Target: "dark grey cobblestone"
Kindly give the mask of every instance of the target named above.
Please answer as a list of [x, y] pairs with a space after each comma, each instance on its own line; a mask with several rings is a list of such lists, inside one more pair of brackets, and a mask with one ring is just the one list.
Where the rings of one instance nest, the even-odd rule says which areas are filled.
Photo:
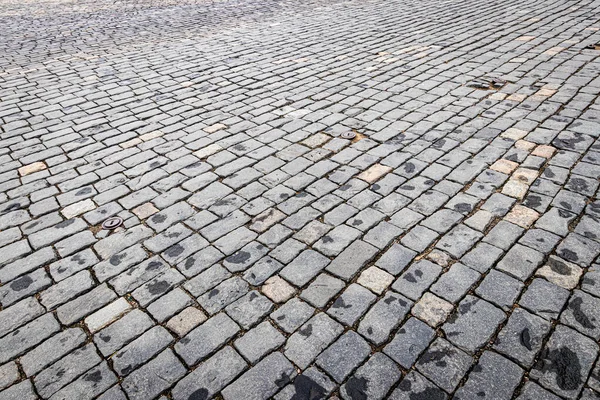
[[[303, 1], [175, 0], [0, 2], [0, 328], [0, 399], [297, 399], [302, 398], [442, 400], [447, 399], [598, 399], [600, 376], [597, 358], [600, 329], [600, 201], [600, 51], [585, 47], [600, 42], [598, 0], [473, 2], [320, 0]], [[124, 223], [113, 230], [102, 229], [102, 222], [117, 215]]]

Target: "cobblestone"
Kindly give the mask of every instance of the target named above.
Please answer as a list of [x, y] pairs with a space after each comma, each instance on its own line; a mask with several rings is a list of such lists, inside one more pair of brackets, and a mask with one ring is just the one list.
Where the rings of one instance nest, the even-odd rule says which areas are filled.
[[[320, 0], [294, 1], [202, 0], [136, 0], [128, 2], [19, 2], [1, 0], [0, 81], [0, 399], [284, 399], [313, 398], [370, 399], [590, 399], [600, 397], [597, 355], [600, 336], [599, 230], [600, 126], [600, 53], [588, 47], [599, 40], [598, 0], [474, 2]], [[124, 223], [115, 229], [102, 229], [102, 222], [117, 215]]]

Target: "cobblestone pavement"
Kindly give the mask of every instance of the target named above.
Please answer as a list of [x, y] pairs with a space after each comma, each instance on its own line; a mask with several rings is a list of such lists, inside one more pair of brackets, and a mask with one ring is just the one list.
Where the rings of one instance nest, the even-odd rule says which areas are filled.
[[[77, 1], [0, 1], [0, 399], [223, 399], [399, 399], [414, 400], [471, 399], [599, 399], [600, 267], [600, 201], [596, 201], [600, 175], [600, 46], [600, 0], [511, 0], [503, 1], [365, 0]], [[113, 215], [123, 218], [123, 226], [111, 231], [100, 226]]]

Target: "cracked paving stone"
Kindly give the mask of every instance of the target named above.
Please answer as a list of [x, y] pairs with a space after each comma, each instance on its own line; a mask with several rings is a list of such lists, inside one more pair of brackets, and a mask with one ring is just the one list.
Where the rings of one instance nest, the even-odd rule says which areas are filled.
[[464, 225], [458, 225], [440, 239], [436, 245], [436, 247], [447, 252], [454, 257], [459, 258], [465, 254], [482, 236], [482, 234]]
[[411, 265], [392, 285], [392, 289], [402, 294], [411, 299], [416, 300], [429, 288], [438, 277], [442, 271], [442, 268], [436, 264], [426, 260], [419, 260]]
[[131, 374], [123, 380], [122, 386], [130, 399], [137, 400], [153, 398], [182, 378], [185, 374], [186, 370], [184, 366], [174, 354], [172, 350], [168, 349], [161, 353], [155, 358]]
[[544, 258], [543, 254], [537, 251], [521, 245], [515, 244], [508, 252], [497, 264], [498, 269], [522, 281], [527, 280], [542, 263]]
[[386, 341], [390, 335], [391, 331], [395, 329], [410, 310], [413, 302], [392, 291], [388, 291], [385, 296], [376, 303], [366, 314], [359, 324], [358, 332], [370, 341], [378, 345], [380, 345]]
[[217, 349], [238, 333], [240, 329], [238, 325], [229, 317], [223, 313], [219, 313], [208, 320], [190, 332], [175, 344], [174, 349], [188, 365], [193, 365], [201, 361], [212, 352]]
[[441, 275], [439, 279], [431, 287], [431, 292], [451, 302], [456, 302], [479, 280], [481, 275], [477, 272], [459, 263], [457, 263], [452, 265], [448, 271]]
[[383, 399], [392, 386], [398, 381], [401, 375], [400, 371], [393, 361], [381, 353], [375, 353], [372, 357], [355, 372], [341, 388], [340, 392], [343, 399], [367, 398], [370, 399]]
[[226, 346], [204, 362], [197, 368], [177, 383], [171, 392], [175, 400], [188, 400], [195, 397], [200, 398], [209, 398], [215, 395], [231, 382], [234, 378], [244, 370], [247, 364], [239, 354], [230, 346]]
[[302, 369], [306, 368], [318, 355], [342, 333], [344, 327], [323, 313], [319, 313], [310, 319], [296, 332], [289, 337], [284, 348], [284, 355]]
[[565, 289], [560, 287], [540, 278], [535, 278], [527, 288], [519, 301], [519, 305], [546, 319], [556, 319], [563, 307], [569, 297], [569, 292]]
[[309, 319], [313, 314], [315, 309], [298, 298], [292, 298], [274, 312], [270, 314], [271, 319], [283, 330], [288, 333], [292, 333]]
[[241, 326], [245, 329], [249, 329], [253, 325], [269, 313], [273, 307], [273, 303], [266, 297], [262, 295], [254, 289], [242, 297], [225, 308], [225, 312]]
[[511, 315], [507, 323], [499, 333], [494, 343], [494, 348], [498, 351], [510, 357], [526, 368], [530, 368], [534, 362], [534, 358], [541, 348], [543, 341], [550, 329], [550, 323], [540, 317], [530, 313], [522, 308], [516, 308]]
[[544, 389], [532, 381], [529, 381], [525, 383], [520, 395], [517, 398], [517, 400], [560, 400], [560, 397], [559, 397]]
[[293, 284], [300, 287], [304, 285], [313, 278], [324, 268], [329, 264], [330, 260], [321, 254], [313, 250], [305, 250], [297, 256], [294, 260], [281, 270], [280, 275]]
[[391, 341], [385, 347], [382, 351], [404, 368], [409, 369], [412, 367], [419, 356], [428, 346], [435, 336], [435, 331], [426, 324], [415, 318], [410, 318], [402, 326]]
[[377, 297], [367, 289], [357, 284], [351, 284], [333, 303], [329, 308], [327, 313], [338, 321], [348, 326], [352, 326], [367, 310]]
[[596, 340], [600, 339], [600, 300], [593, 296], [579, 290], [575, 290], [565, 309], [562, 313], [560, 318], [560, 322], [566, 324], [582, 333], [595, 339]]
[[274, 398], [277, 400], [290, 400], [299, 398], [302, 399], [315, 399], [326, 398], [336, 387], [329, 377], [314, 367], [310, 367], [301, 374], [296, 377], [293, 382], [289, 384], [278, 393]]
[[458, 389], [455, 395], [455, 399], [472, 399], [480, 397], [487, 398], [510, 398], [521, 380], [524, 371], [517, 365], [505, 358], [493, 352], [485, 351], [479, 359], [478, 363], [474, 366], [465, 385]]
[[460, 381], [470, 367], [474, 359], [442, 338], [438, 338], [433, 343], [420, 357], [417, 363], [417, 370], [445, 390], [451, 392], [457, 387]]
[[475, 353], [480, 347], [487, 343], [499, 325], [503, 322], [506, 317], [504, 312], [487, 302], [472, 296], [467, 295], [459, 304], [456, 312], [448, 318], [447, 322], [442, 327], [447, 339], [454, 344], [463, 349], [471, 353]]
[[351, 372], [354, 369], [365, 360], [371, 351], [371, 349], [367, 342], [359, 335], [353, 331], [349, 331], [343, 335], [322, 353], [316, 360], [316, 364], [331, 376], [340, 384]]
[[524, 286], [521, 282], [503, 273], [496, 270], [491, 270], [485, 277], [476, 289], [475, 294], [507, 311], [511, 308], [520, 294]]
[[447, 396], [445, 392], [422, 375], [413, 370], [408, 373], [393, 392], [390, 399], [397, 400], [412, 400], [416, 399], [439, 400], [446, 400]]
[[325, 274], [320, 274], [306, 289], [301, 292], [300, 297], [315, 307], [322, 308], [338, 293], [345, 287], [344, 282], [329, 275]]
[[270, 397], [283, 387], [292, 381], [296, 374], [294, 367], [279, 351], [271, 354], [258, 363], [222, 391], [223, 398], [227, 400], [233, 400], [242, 398], [249, 399], [266, 399]]
[[248, 284], [240, 278], [236, 276], [224, 281], [198, 298], [198, 301], [202, 308], [211, 314], [215, 314], [216, 313], [247, 293], [249, 289]]

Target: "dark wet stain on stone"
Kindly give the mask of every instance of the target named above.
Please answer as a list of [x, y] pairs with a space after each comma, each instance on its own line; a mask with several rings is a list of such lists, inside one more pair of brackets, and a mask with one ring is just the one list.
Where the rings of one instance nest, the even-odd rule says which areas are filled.
[[15, 280], [10, 284], [10, 288], [15, 291], [20, 291], [26, 289], [33, 283], [33, 279], [29, 276], [24, 276], [20, 278]]
[[466, 203], [459, 203], [454, 206], [454, 210], [458, 212], [470, 212], [472, 208], [471, 205], [470, 205]]
[[189, 257], [185, 262], [185, 264], [184, 265], [186, 270], [187, 270], [193, 266], [195, 262], [195, 259], [193, 257]]
[[188, 400], [207, 400], [209, 397], [209, 393], [207, 389], [206, 388], [202, 388], [193, 392], [188, 398]]
[[280, 388], [284, 387], [286, 385], [291, 382], [290, 378], [286, 373], [282, 373], [280, 377], [276, 380], [275, 379], [275, 384]]
[[532, 208], [536, 208], [541, 206], [541, 197], [533, 195], [529, 195], [525, 201], [525, 205], [528, 207]]
[[109, 342], [111, 340], [111, 336], [110, 335], [100, 334], [99, 335], [100, 339], [105, 342]]
[[307, 337], [311, 335], [312, 333], [312, 324], [308, 324], [306, 328], [298, 330], [299, 334], [305, 337]]
[[323, 243], [331, 243], [335, 241], [330, 237], [326, 235], [325, 235], [322, 240], [323, 240]]
[[359, 219], [355, 219], [352, 223], [353, 226], [358, 226], [363, 224], [363, 221]]
[[164, 222], [167, 218], [165, 215], [159, 214], [154, 214], [156, 215], [152, 216], [151, 221], [155, 223], [160, 223]]
[[446, 350], [435, 350], [426, 352], [422, 357], [421, 361], [426, 364], [428, 363], [435, 362], [437, 366], [445, 367], [446, 363], [442, 360], [447, 356], [452, 356], [456, 350], [448, 349]]
[[571, 272], [567, 265], [563, 262], [559, 260], [552, 258], [548, 260], [547, 265], [549, 266], [552, 271], [565, 276], [571, 275]]
[[568, 211], [562, 209], [558, 209], [558, 213], [561, 218], [566, 218], [564, 219], [570, 218], [573, 214]]
[[592, 239], [596, 239], [597, 237], [597, 235], [595, 233], [587, 231], [583, 232], [583, 233], [586, 238]]
[[215, 296], [219, 294], [219, 289], [214, 289], [210, 291], [208, 297], [210, 299]]
[[563, 258], [567, 259], [566, 260], [575, 262], [578, 261], [578, 255], [574, 252], [568, 249], [562, 249], [559, 255]]
[[569, 391], [578, 389], [581, 383], [581, 366], [577, 354], [567, 347], [561, 347], [552, 351], [545, 349], [535, 368], [544, 372], [549, 371], [555, 374], [556, 383], [560, 389]]
[[169, 282], [165, 281], [156, 281], [158, 282], [153, 282], [149, 284], [148, 285], [148, 290], [150, 294], [154, 295], [158, 295], [163, 293], [167, 291], [170, 287], [171, 286]]
[[82, 265], [85, 264], [85, 259], [79, 254], [75, 254], [71, 259], [71, 261], [77, 262], [78, 265]]
[[352, 305], [346, 305], [343, 298], [340, 297], [332, 304], [332, 308], [336, 309], [339, 308], [347, 309], [352, 307]]
[[368, 398], [367, 393], [368, 381], [366, 378], [353, 376], [348, 381], [346, 384], [346, 391], [349, 396], [351, 400], [367, 400]]
[[248, 252], [244, 251], [240, 251], [235, 254], [227, 258], [226, 261], [230, 263], [237, 264], [241, 264], [245, 262], [250, 259], [251, 254]]
[[293, 382], [295, 393], [290, 400], [313, 400], [322, 399], [326, 397], [326, 390], [316, 382], [312, 379], [304, 375], [300, 375]]
[[118, 266], [121, 262], [126, 256], [128, 254], [124, 253], [121, 253], [123, 254], [116, 254], [110, 257], [109, 259], [109, 263], [114, 266]]
[[380, 189], [380, 185], [376, 184], [373, 184], [371, 187], [372, 190], [376, 191]]
[[3, 214], [5, 214], [9, 212], [17, 210], [21, 208], [21, 204], [19, 203], [14, 203], [5, 208], [5, 209], [3, 212]]
[[184, 249], [185, 251], [184, 247], [179, 244], [175, 244], [165, 251], [166, 255], [169, 257], [176, 257], [183, 253]]
[[520, 337], [520, 341], [521, 345], [531, 351], [532, 350], [531, 337], [528, 328], [526, 328], [521, 331]]
[[404, 165], [404, 170], [406, 173], [410, 173], [414, 172], [416, 168], [414, 164], [409, 162]]
[[570, 302], [569, 307], [572, 311], [573, 315], [577, 322], [587, 329], [595, 329], [596, 327], [592, 322], [589, 317], [585, 314], [581, 308], [583, 301], [580, 297], [576, 297]]
[[470, 311], [472, 306], [477, 303], [477, 300], [474, 300], [470, 302], [465, 302], [459, 305], [459, 312], [462, 314], [464, 314]]
[[256, 298], [258, 298], [258, 296], [255, 292], [251, 292], [249, 296], [249, 300], [251, 301], [255, 299]]
[[155, 270], [159, 268], [163, 265], [161, 262], [157, 261], [150, 261], [146, 267], [146, 271], [150, 271]]
[[181, 234], [181, 232], [173, 232], [169, 234], [164, 235], [168, 238], [176, 238], [180, 236]]
[[39, 221], [36, 221], [26, 226], [28, 227], [24, 228], [28, 230], [33, 228], [39, 224]]
[[416, 282], [416, 280], [414, 276], [409, 272], [410, 273], [406, 273], [403, 277], [403, 279], [409, 282], [414, 283]]
[[68, 219], [70, 220], [66, 220], [59, 223], [54, 226], [55, 229], [61, 229], [69, 226], [75, 222], [75, 219]]
[[564, 201], [561, 201], [560, 204], [561, 206], [570, 211], [572, 210], [572, 205]]
[[409, 396], [409, 400], [444, 400], [446, 397], [440, 389], [433, 388], [429, 387], [424, 390], [424, 391], [416, 393], [411, 393]]
[[588, 186], [586, 181], [580, 178], [572, 178], [570, 182], [569, 183], [570, 189], [576, 192], [585, 192], [588, 190]]
[[102, 375], [101, 371], [95, 371], [93, 372], [88, 374], [83, 377], [83, 380], [90, 382], [94, 382], [97, 383], [101, 381], [102, 379]]
[[88, 194], [92, 192], [92, 188], [91, 187], [87, 187], [85, 188], [84, 188], [75, 193], [75, 196], [80, 196]]

